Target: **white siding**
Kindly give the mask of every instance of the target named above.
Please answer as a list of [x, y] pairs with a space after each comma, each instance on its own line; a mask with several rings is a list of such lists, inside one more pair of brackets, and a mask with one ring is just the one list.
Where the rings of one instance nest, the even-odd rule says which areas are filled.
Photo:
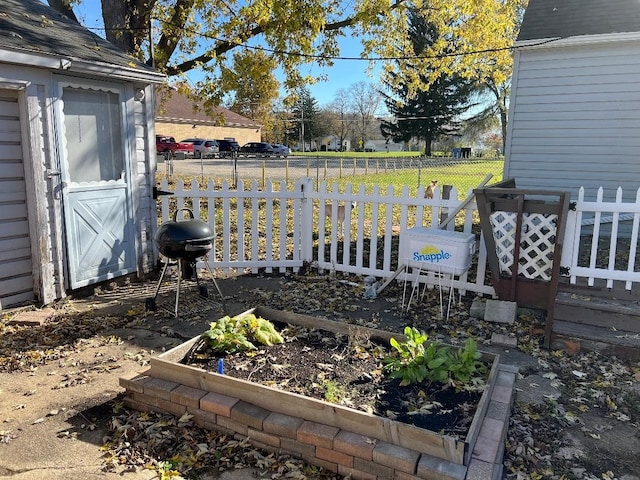
[[135, 209], [134, 215], [137, 227], [136, 231], [138, 250], [138, 275], [142, 276], [152, 271], [156, 265], [157, 255], [154, 250], [153, 238], [157, 225], [158, 212], [156, 203], [152, 196], [153, 188], [155, 184], [156, 160], [154, 123], [153, 113], [155, 101], [153, 87], [147, 86], [145, 90], [144, 101], [134, 101], [135, 144], [133, 148], [134, 154], [132, 164], [133, 174], [137, 176], [133, 186], [134, 203]]
[[0, 90], [0, 309], [6, 306], [34, 299], [31, 253], [25, 183], [20, 120], [20, 111], [17, 92], [9, 90]]
[[612, 42], [604, 44], [577, 45], [542, 49], [524, 49], [516, 53], [510, 110], [509, 131], [506, 155], [505, 176], [515, 177], [517, 187], [568, 190], [575, 197], [580, 186], [592, 192], [603, 185], [606, 198], [613, 198], [619, 185], [626, 192], [634, 192], [640, 185], [640, 42]]

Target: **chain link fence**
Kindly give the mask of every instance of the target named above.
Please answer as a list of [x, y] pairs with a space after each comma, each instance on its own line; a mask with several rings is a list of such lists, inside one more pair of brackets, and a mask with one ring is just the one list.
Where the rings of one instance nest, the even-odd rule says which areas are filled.
[[285, 158], [233, 157], [229, 158], [181, 159], [170, 160], [159, 157], [158, 172], [160, 178], [166, 177], [170, 181], [178, 177], [185, 179], [196, 177], [201, 183], [212, 181], [216, 184], [221, 184], [225, 181], [234, 186], [240, 181], [247, 183], [256, 182], [263, 189], [267, 181], [278, 182], [285, 181], [291, 184], [303, 177], [313, 178], [316, 189], [321, 182], [326, 182], [330, 191], [336, 183], [340, 189], [348, 183], [356, 190], [361, 185], [406, 185], [413, 194], [420, 186], [427, 187], [431, 181], [436, 180], [441, 188], [447, 185], [455, 187], [463, 195], [471, 188], [475, 187], [489, 174], [493, 175], [491, 183], [502, 179], [504, 161], [503, 157], [491, 158], [417, 157], [400, 156], [396, 157], [340, 157], [318, 156], [292, 156]]

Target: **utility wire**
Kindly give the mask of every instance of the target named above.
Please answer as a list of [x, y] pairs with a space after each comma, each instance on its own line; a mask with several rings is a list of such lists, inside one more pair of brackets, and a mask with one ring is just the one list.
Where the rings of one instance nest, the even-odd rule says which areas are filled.
[[[321, 60], [344, 61], [365, 61], [369, 62], [388, 61], [427, 60], [442, 59], [444, 58], [473, 55], [511, 50], [515, 51], [523, 47], [512, 46], [474, 50], [467, 52], [454, 52], [435, 55], [393, 56], [385, 57], [355, 57], [333, 56], [317, 54], [309, 54], [252, 45], [242, 42], [231, 42], [227, 40], [192, 29], [187, 29], [158, 18], [152, 16], [152, 19], [174, 28], [180, 28], [200, 37], [222, 43], [231, 43], [238, 47], [270, 53], [285, 56], [294, 56], [311, 59]], [[147, 28], [119, 28], [91, 27], [92, 30], [124, 32], [131, 32], [141, 30], [147, 31]], [[563, 37], [547, 39], [531, 44], [527, 44], [527, 47], [538, 46], [554, 42], [559, 40]]]

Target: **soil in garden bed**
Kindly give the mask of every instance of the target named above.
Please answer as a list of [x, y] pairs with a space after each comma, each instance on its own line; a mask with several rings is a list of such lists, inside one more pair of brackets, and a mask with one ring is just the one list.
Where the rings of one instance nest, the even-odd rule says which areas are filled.
[[[482, 387], [476, 391], [458, 391], [453, 387], [435, 383], [400, 386], [400, 380], [390, 378], [383, 368], [383, 358], [389, 354], [389, 347], [358, 334], [348, 336], [334, 333], [301, 327], [275, 325], [285, 339], [284, 343], [266, 347], [260, 345], [257, 350], [226, 355], [222, 360], [224, 374], [241, 379], [341, 405], [389, 418], [435, 432], [465, 439], [482, 393]], [[219, 371], [219, 357], [209, 350], [203, 342], [197, 342], [182, 363], [212, 371]]]

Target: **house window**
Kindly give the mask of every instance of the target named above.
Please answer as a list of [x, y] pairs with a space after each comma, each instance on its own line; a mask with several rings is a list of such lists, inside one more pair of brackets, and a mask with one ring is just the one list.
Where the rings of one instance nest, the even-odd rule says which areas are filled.
[[67, 160], [70, 180], [75, 183], [118, 180], [124, 177], [124, 157], [123, 153], [120, 102], [118, 94], [113, 92], [64, 87], [63, 92], [63, 106]]

